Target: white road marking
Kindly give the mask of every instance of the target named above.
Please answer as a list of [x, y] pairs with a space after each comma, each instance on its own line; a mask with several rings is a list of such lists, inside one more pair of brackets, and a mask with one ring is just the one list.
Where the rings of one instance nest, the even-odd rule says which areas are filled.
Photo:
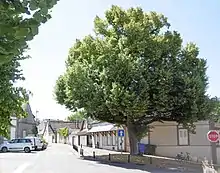
[[26, 163], [24, 164], [23, 164], [17, 168], [17, 169], [12, 172], [14, 173], [23, 173], [23, 172], [27, 167], [31, 165], [30, 163]]

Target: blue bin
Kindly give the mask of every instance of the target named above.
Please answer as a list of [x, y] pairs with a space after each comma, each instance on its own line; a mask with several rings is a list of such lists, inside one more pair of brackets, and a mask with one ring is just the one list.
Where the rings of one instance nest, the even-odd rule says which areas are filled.
[[138, 145], [139, 154], [140, 153], [144, 154], [145, 152], [145, 148], [146, 144], [140, 143]]

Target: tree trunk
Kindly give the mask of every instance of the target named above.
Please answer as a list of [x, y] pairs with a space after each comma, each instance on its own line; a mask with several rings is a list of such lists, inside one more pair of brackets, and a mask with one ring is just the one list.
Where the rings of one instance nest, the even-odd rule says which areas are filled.
[[132, 124], [128, 123], [127, 126], [129, 139], [130, 149], [130, 154], [133, 155], [137, 155], [139, 153], [138, 150], [138, 140], [137, 136], [135, 132], [135, 128]]

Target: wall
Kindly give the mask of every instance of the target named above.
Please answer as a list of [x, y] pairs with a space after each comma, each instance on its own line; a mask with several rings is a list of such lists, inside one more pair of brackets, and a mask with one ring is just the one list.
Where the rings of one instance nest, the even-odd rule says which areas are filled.
[[87, 146], [87, 136], [80, 136], [80, 146], [82, 143], [83, 146]]
[[197, 123], [195, 123], [196, 127], [196, 134], [193, 134], [189, 133], [189, 146], [178, 146], [177, 123], [173, 122], [169, 122], [161, 123], [157, 122], [152, 124], [154, 127], [151, 132], [150, 135], [150, 143], [156, 145], [157, 145], [156, 152], [157, 155], [167, 156], [171, 157], [175, 157], [177, 153], [184, 152], [189, 152], [191, 156], [195, 159], [198, 158], [203, 159], [206, 155], [207, 159], [211, 160], [211, 149], [209, 141], [207, 139], [206, 135], [209, 130], [209, 125], [207, 121], [201, 121]]
[[[17, 132], [17, 137], [19, 138], [28, 136], [32, 135], [32, 129], [33, 129], [35, 125], [23, 122], [21, 123], [20, 121], [17, 125], [17, 130], [16, 128]], [[26, 131], [25, 136], [23, 136], [24, 133], [22, 132]]]
[[[108, 141], [106, 146], [104, 143], [104, 139], [103, 132], [101, 132], [95, 133], [95, 139], [94, 141], [97, 146], [97, 140], [99, 143], [99, 148], [104, 149], [112, 150], [116, 150], [120, 151], [122, 149], [124, 151], [125, 149], [125, 137], [122, 137], [122, 148], [120, 147], [121, 138], [118, 137], [116, 133], [116, 130], [113, 135], [113, 131], [111, 135], [112, 139], [110, 140], [112, 140], [110, 145], [109, 146]], [[113, 136], [114, 134], [114, 138]], [[108, 139], [109, 139], [108, 137], [107, 141]]]
[[148, 138], [148, 136], [146, 136], [142, 138], [140, 142], [140, 143], [147, 144], [149, 143]]
[[17, 118], [15, 117], [11, 117], [11, 124], [12, 126], [10, 128], [10, 139], [12, 139], [16, 138], [16, 132]]

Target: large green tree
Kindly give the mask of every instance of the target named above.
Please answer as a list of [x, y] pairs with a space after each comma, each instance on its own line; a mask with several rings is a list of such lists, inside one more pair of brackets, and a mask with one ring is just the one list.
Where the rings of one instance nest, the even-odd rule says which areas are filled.
[[0, 136], [4, 136], [7, 137], [9, 131], [11, 116], [24, 117], [26, 114], [25, 110], [23, 109], [23, 105], [27, 103], [29, 99], [29, 94], [24, 88], [18, 87], [14, 87], [13, 83], [19, 80], [23, 80], [22, 71], [19, 69], [20, 65], [19, 61], [24, 59], [23, 58], [25, 57], [22, 57], [18, 56], [12, 60], [0, 66]]
[[38, 30], [40, 25], [46, 21], [51, 18], [50, 13], [50, 9], [56, 4], [58, 0], [1, 0], [0, 3], [0, 65], [9, 61], [12, 60], [13, 57], [18, 56], [27, 48], [27, 41], [32, 40], [34, 36], [38, 34]]
[[22, 108], [22, 104], [28, 101], [27, 93], [25, 89], [13, 86], [14, 82], [19, 80], [23, 80], [22, 72], [20, 69], [20, 62], [28, 57], [24, 57], [24, 53], [28, 47], [28, 41], [31, 41], [38, 32], [40, 25], [44, 23], [51, 18], [50, 13], [50, 9], [56, 4], [58, 0], [0, 0], [0, 135], [4, 136], [8, 135], [8, 129], [10, 125], [10, 118], [12, 115], [21, 116], [25, 116], [25, 113]]
[[97, 16], [94, 22], [94, 28], [95, 34], [86, 36], [84, 39], [76, 41], [75, 45], [70, 49], [68, 58], [66, 64], [67, 68], [65, 74], [61, 75], [56, 83], [55, 93], [58, 103], [64, 105], [70, 110], [82, 108], [87, 111], [87, 115], [93, 118], [104, 121], [125, 125], [128, 129], [130, 144], [131, 154], [137, 153], [137, 143], [147, 131], [149, 124], [156, 121], [175, 121], [186, 125], [191, 125], [196, 121], [206, 118], [208, 97], [206, 95], [206, 89], [208, 84], [206, 73], [206, 60], [199, 58], [199, 49], [195, 44], [190, 43], [185, 46], [182, 45], [182, 39], [179, 33], [169, 29], [170, 25], [165, 16], [154, 12], [145, 13], [141, 8], [132, 8], [124, 10], [117, 6], [112, 6], [112, 8], [106, 11], [105, 18], [102, 19]]

